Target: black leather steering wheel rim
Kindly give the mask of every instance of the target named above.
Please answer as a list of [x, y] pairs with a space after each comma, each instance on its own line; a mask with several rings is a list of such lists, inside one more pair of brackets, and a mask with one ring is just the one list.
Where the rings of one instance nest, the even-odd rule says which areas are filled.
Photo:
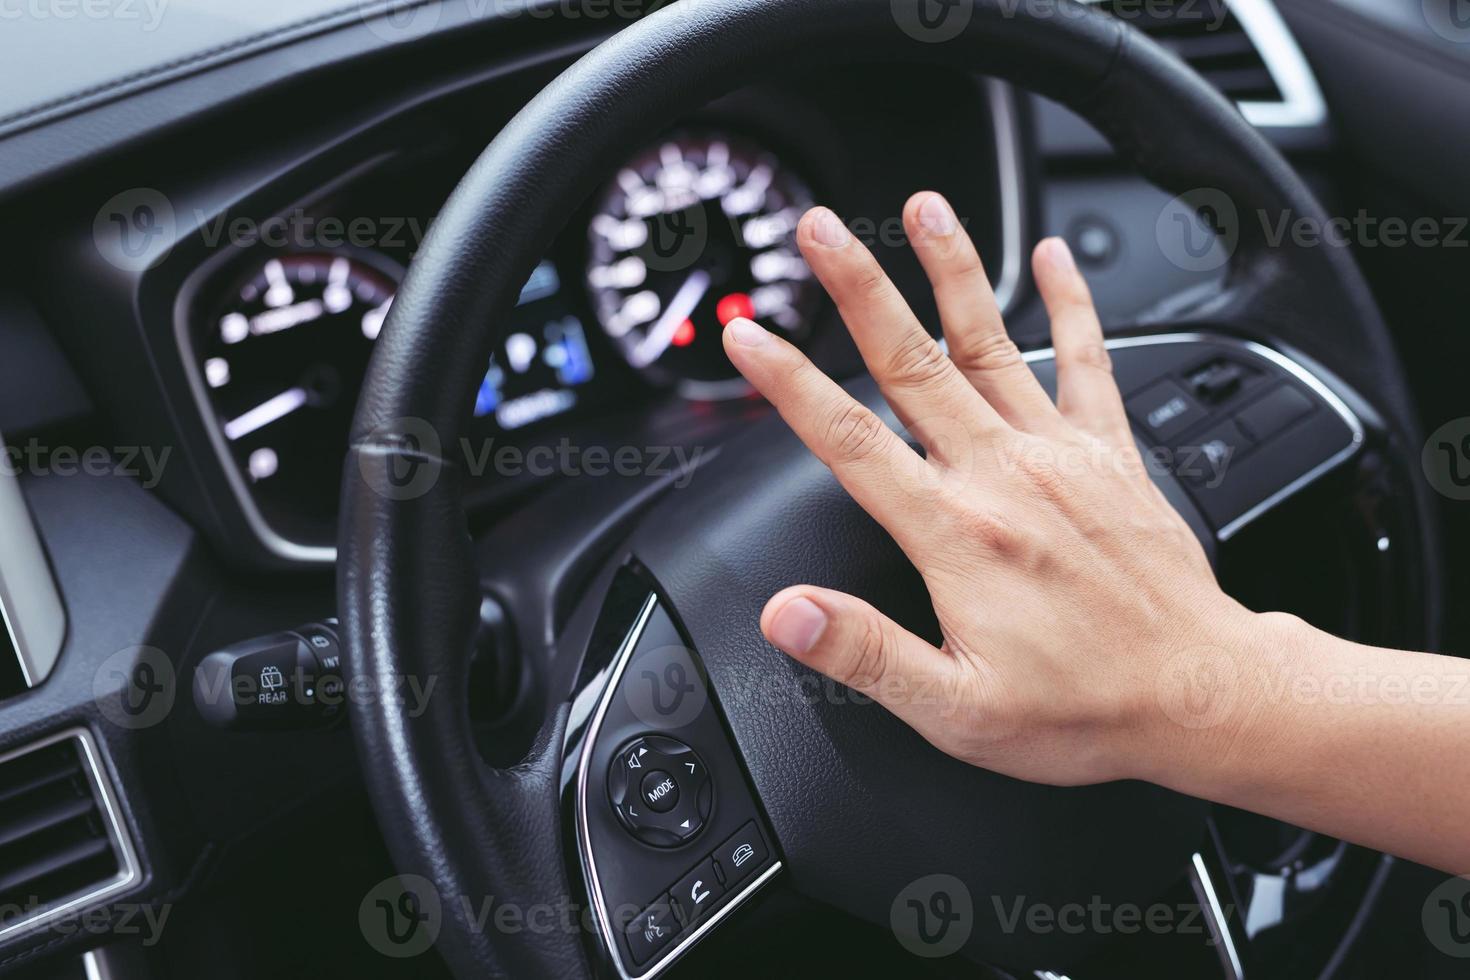
[[[450, 459], [504, 315], [530, 271], [576, 208], [624, 155], [677, 119], [724, 92], [778, 73], [792, 64], [942, 62], [1001, 77], [1056, 99], [1090, 119], [1151, 181], [1176, 194], [1207, 186], [1225, 194], [1244, 213], [1289, 214], [1326, 221], [1326, 214], [1296, 173], [1227, 101], [1183, 64], [1121, 22], [1067, 0], [1034, 8], [998, 0], [970, 0], [965, 28], [944, 43], [927, 43], [900, 27], [905, 0], [682, 0], [620, 32], [575, 64], [524, 108], [476, 162], [439, 215], [401, 289], [370, 366], [355, 419], [344, 481], [339, 549], [339, 599], [349, 682], [391, 692], [405, 676], [435, 677], [440, 691], [463, 691], [478, 599], [471, 549], [461, 504], [462, 476]], [[399, 871], [427, 876], [443, 896], [494, 897], [502, 904], [538, 905], [568, 893], [556, 780], [565, 712], [548, 725], [530, 758], [511, 770], [492, 770], [476, 754], [465, 707], [456, 697], [438, 697], [416, 718], [385, 696], [354, 709], [353, 727], [373, 803]], [[1224, 290], [1171, 325], [1206, 325], [1276, 337], [1318, 360], [1372, 399], [1405, 445], [1415, 445], [1412, 400], [1388, 333], [1353, 259], [1343, 249], [1272, 245], [1259, 222], [1243, 221]], [[579, 938], [556, 930], [491, 936], [456, 902], [446, 902], [439, 948], [459, 975], [567, 976], [587, 972]], [[1420, 529], [1431, 561], [1436, 548], [1426, 519]]]

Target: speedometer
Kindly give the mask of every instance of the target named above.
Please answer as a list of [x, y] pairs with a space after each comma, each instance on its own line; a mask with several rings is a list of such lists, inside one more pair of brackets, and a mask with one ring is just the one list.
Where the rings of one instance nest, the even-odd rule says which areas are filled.
[[349, 425], [370, 355], [403, 274], [401, 267], [374, 251], [293, 253], [272, 256], [257, 263], [204, 319], [194, 340], [195, 362], [224, 446], [267, 521], [293, 540], [329, 540]]
[[599, 322], [631, 365], [658, 384], [677, 384], [691, 397], [710, 397], [743, 390], [720, 342], [723, 325], [738, 316], [753, 318], [800, 345], [806, 338], [820, 293], [795, 243], [796, 224], [814, 200], [808, 185], [767, 150], [728, 134], [687, 132], [667, 138], [628, 162], [601, 195], [590, 223], [587, 281]]

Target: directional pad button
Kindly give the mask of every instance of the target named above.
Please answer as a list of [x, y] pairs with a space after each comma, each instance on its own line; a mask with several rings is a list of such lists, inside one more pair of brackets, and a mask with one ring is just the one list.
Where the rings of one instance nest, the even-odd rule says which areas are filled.
[[621, 823], [637, 839], [652, 846], [666, 848], [677, 847], [694, 838], [705, 825], [713, 807], [713, 787], [703, 761], [688, 745], [663, 735], [647, 735], [633, 740], [621, 748], [611, 764], [609, 775], [610, 802]]

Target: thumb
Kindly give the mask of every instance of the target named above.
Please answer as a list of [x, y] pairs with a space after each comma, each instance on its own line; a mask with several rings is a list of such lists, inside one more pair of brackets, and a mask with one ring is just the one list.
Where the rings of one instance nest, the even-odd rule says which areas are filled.
[[766, 604], [761, 620], [761, 631], [772, 644], [796, 660], [879, 703], [931, 741], [941, 733], [932, 730], [945, 713], [934, 709], [947, 706], [955, 690], [953, 658], [904, 628], [866, 602], [844, 593], [808, 586], [796, 586], [781, 591]]

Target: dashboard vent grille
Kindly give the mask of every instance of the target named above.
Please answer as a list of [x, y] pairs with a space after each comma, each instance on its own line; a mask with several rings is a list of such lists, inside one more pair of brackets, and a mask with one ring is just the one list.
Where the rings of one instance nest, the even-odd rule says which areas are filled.
[[1237, 15], [1221, 0], [1100, 0], [1098, 7], [1138, 28], [1188, 63], [1226, 96], [1237, 102], [1283, 102], [1284, 96], [1259, 49]]
[[96, 766], [88, 735], [68, 734], [0, 759], [0, 908], [23, 910], [21, 922], [0, 921], [0, 933], [27, 927], [66, 906], [99, 897], [130, 883], [136, 872], [130, 850], [124, 846]]

